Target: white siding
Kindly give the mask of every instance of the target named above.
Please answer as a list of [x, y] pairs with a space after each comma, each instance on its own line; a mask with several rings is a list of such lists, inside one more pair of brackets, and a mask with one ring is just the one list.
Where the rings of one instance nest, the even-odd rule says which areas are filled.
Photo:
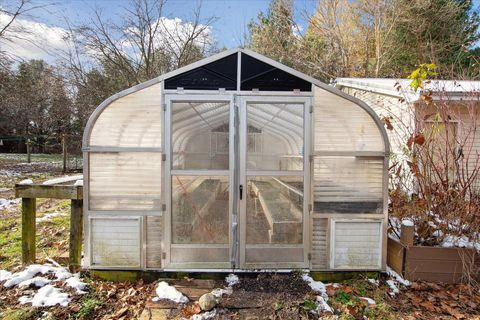
[[388, 117], [393, 127], [393, 130], [387, 130], [390, 144], [390, 149], [393, 157], [402, 157], [404, 148], [408, 139], [410, 133], [414, 127], [414, 112], [413, 105], [408, 104], [399, 97], [390, 96], [362, 90], [350, 88], [343, 88], [343, 91], [363, 101], [373, 109], [381, 119]]
[[161, 83], [151, 86], [118, 99], [113, 102], [102, 111], [95, 123], [90, 136], [90, 146], [125, 147], [153, 147], [160, 148], [162, 135], [162, 113], [161, 90]]
[[91, 218], [90, 230], [92, 251], [91, 254], [91, 262], [92, 266], [110, 266], [119, 267], [121, 266], [138, 268], [141, 264], [140, 229], [140, 218], [117, 218], [113, 219], [99, 218]]
[[333, 230], [332, 235], [332, 245], [333, 247], [331, 261], [331, 267], [335, 269], [357, 269], [376, 270], [381, 268], [381, 263], [382, 221], [333, 221], [332, 226]]
[[327, 241], [328, 225], [328, 219], [322, 218], [313, 218], [312, 237], [312, 262], [311, 260], [313, 270], [323, 270], [328, 269], [328, 245]]
[[89, 172], [89, 210], [161, 210], [161, 202], [162, 156], [160, 153], [138, 152], [123, 152], [119, 153], [90, 153], [89, 158], [90, 171]]

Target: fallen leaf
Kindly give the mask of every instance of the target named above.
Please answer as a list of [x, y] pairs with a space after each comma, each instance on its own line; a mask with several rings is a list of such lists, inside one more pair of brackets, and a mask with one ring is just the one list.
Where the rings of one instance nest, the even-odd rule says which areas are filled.
[[420, 302], [420, 306], [421, 306], [425, 309], [429, 311], [434, 312], [436, 311], [436, 309], [432, 302], [428, 301], [426, 301], [421, 303]]
[[118, 318], [122, 316], [128, 311], [128, 307], [124, 307], [120, 309], [111, 316], [114, 318]]
[[198, 303], [196, 303], [194, 304], [185, 306], [182, 310], [182, 314], [186, 317], [189, 318], [192, 316], [201, 312], [201, 309]]

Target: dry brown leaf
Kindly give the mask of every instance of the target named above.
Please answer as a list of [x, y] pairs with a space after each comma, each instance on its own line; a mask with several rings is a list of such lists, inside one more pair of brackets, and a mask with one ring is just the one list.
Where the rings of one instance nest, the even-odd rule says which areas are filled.
[[434, 312], [436, 311], [436, 309], [432, 302], [428, 301], [423, 301], [425, 302], [420, 303], [420, 307], [421, 306], [425, 309], [429, 311]]
[[189, 318], [192, 316], [201, 312], [201, 309], [198, 303], [196, 303], [194, 304], [185, 306], [182, 310], [182, 315], [188, 318]]
[[122, 316], [128, 311], [128, 307], [124, 307], [115, 312], [112, 316], [114, 318], [118, 318]]
[[465, 317], [465, 315], [464, 315], [457, 310], [449, 306], [445, 303], [442, 303], [442, 309], [449, 314], [457, 319], [464, 319]]

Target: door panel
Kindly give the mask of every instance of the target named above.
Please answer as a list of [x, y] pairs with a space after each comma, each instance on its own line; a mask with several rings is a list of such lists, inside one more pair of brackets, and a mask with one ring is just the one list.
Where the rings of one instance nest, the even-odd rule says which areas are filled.
[[305, 143], [305, 107], [309, 98], [247, 97], [243, 97], [240, 105], [240, 179], [245, 195], [240, 201], [240, 228], [241, 232], [240, 243], [240, 268], [298, 268], [307, 267], [305, 240], [306, 235], [305, 216], [306, 201], [304, 194], [306, 179], [309, 166], [304, 157]]
[[168, 145], [166, 173], [169, 193], [167, 199], [166, 231], [168, 236], [165, 242], [167, 255], [165, 264], [169, 268], [230, 268], [231, 239], [232, 179], [234, 167], [233, 160], [233, 130], [234, 126], [233, 115], [233, 97], [227, 96], [208, 97], [196, 95], [167, 96], [167, 114], [172, 124], [166, 128], [166, 136], [170, 144]]

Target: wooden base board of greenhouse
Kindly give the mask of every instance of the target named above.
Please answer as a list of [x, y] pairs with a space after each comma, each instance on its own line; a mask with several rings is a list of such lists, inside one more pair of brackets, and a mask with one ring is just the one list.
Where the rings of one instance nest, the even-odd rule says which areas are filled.
[[[161, 279], [169, 280], [176, 279], [188, 279], [215, 280], [223, 280], [230, 272], [180, 272], [146, 271], [105, 270], [88, 270], [93, 277], [109, 281], [120, 282], [128, 281], [133, 282], [141, 279], [147, 282], [149, 282]], [[331, 271], [325, 271], [321, 272], [317, 271], [313, 271], [308, 273], [314, 280], [328, 282], [340, 282], [345, 280], [363, 278], [371, 278], [378, 279], [381, 273], [377, 271], [352, 271], [348, 272], [344, 271], [339, 272]], [[244, 277], [256, 277], [259, 272], [234, 272]]]
[[403, 245], [400, 241], [388, 238], [387, 263], [391, 268], [406, 279], [412, 281], [427, 281], [449, 283], [459, 283], [467, 281], [469, 277], [474, 276], [474, 272], [478, 272], [480, 265], [480, 257], [474, 249], [458, 248], [449, 248], [418, 246], [409, 246]]

